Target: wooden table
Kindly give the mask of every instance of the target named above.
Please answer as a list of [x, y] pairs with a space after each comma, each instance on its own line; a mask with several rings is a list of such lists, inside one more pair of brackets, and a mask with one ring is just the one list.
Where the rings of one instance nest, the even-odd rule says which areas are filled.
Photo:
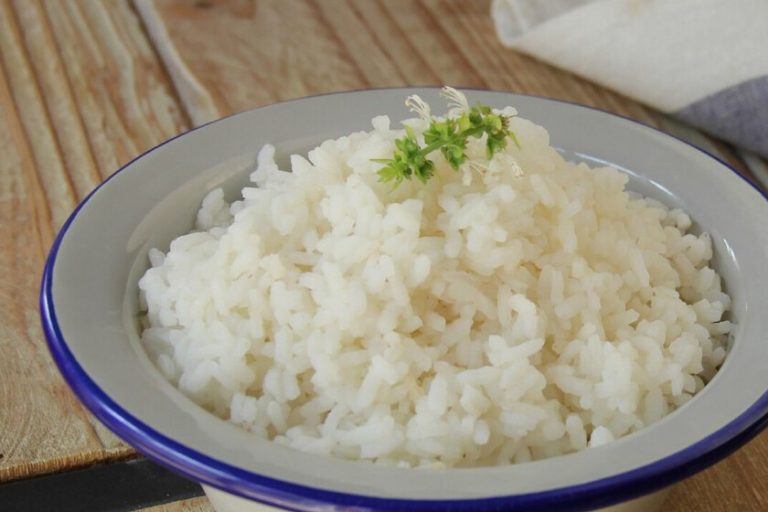
[[[39, 324], [37, 298], [42, 265], [53, 237], [79, 200], [118, 167], [159, 142], [199, 124], [238, 111], [287, 99], [331, 91], [408, 85], [445, 84], [522, 92], [564, 99], [600, 107], [682, 135], [717, 153], [747, 175], [745, 163], [727, 146], [673, 122], [647, 108], [589, 82], [500, 46], [493, 29], [487, 1], [333, 0], [198, 1], [0, 0], [0, 321], [0, 483], [70, 470], [98, 462], [116, 462], [135, 457], [134, 451], [109, 432], [82, 407], [64, 383], [49, 356]], [[676, 487], [665, 511], [756, 511], [768, 509], [768, 432], [726, 460]], [[150, 510], [211, 510], [202, 497]]]

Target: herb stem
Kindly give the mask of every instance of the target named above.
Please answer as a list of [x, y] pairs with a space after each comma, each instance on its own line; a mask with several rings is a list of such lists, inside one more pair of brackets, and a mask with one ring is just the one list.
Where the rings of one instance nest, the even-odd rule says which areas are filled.
[[[429, 154], [445, 145], [445, 141], [441, 140], [437, 140], [419, 150], [418, 155], [422, 157], [428, 156]], [[479, 135], [484, 131], [482, 127], [475, 127], [461, 132], [461, 135], [466, 138]]]

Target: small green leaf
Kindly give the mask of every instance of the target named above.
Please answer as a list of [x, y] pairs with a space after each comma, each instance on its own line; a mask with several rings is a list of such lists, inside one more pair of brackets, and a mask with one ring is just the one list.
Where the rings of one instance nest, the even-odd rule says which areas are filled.
[[459, 130], [464, 131], [468, 130], [472, 126], [470, 121], [469, 116], [467, 113], [463, 113], [465, 114], [462, 114], [458, 121], [458, 124]]
[[396, 180], [401, 181], [402, 179], [402, 174], [393, 166], [385, 166], [378, 171], [379, 181], [384, 183]]

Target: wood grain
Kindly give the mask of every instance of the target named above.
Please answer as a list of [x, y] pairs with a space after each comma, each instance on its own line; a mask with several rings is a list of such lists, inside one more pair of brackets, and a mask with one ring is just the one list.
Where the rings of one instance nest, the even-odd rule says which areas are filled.
[[141, 509], [141, 512], [213, 512], [214, 510], [207, 498], [203, 497], [193, 498], [194, 499], [182, 500], [177, 502]]
[[0, 481], [81, 466], [92, 462], [132, 456], [133, 452], [85, 411], [66, 386], [50, 358], [39, 325], [37, 294], [44, 259], [56, 232], [80, 199], [127, 160], [187, 127], [170, 84], [129, 3], [92, 1], [74, 2], [1, 1], [0, 6], [0, 190], [0, 284]]
[[[131, 456], [133, 452], [85, 412], [62, 381], [48, 355], [39, 327], [36, 299], [42, 262], [55, 234], [79, 199], [118, 167], [146, 149], [187, 128], [241, 110], [301, 96], [361, 88], [440, 84], [487, 88], [547, 96], [603, 108], [680, 135], [720, 155], [746, 175], [742, 160], [728, 147], [624, 97], [501, 46], [492, 27], [487, 0], [258, 0], [109, 0], [0, 0], [0, 234], [4, 243], [0, 251], [0, 481], [69, 468], [95, 461]], [[675, 488], [665, 511], [766, 511], [768, 434], [763, 435], [733, 456]], [[154, 512], [211, 511], [204, 497], [150, 509]]]

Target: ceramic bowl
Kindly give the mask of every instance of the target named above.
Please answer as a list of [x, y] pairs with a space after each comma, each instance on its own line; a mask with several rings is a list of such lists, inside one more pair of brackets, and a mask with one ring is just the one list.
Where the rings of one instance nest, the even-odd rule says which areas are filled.
[[190, 131], [147, 152], [121, 169], [82, 202], [59, 233], [45, 268], [41, 296], [42, 321], [53, 357], [70, 386], [96, 417], [147, 457], [204, 485], [218, 510], [258, 510], [258, 504], [298, 511], [436, 511], [505, 510], [510, 511], [651, 510], [659, 506], [665, 488], [724, 457], [764, 428], [768, 415], [768, 338], [768, 272], [768, 201], [724, 163], [694, 147], [641, 124], [594, 109], [541, 98], [488, 91], [468, 91], [470, 99], [499, 107], [513, 104], [522, 116], [548, 128], [552, 142], [568, 159], [613, 165], [631, 176], [631, 189], [688, 211], [698, 227], [712, 233], [718, 269], [733, 300], [731, 319], [737, 324], [728, 357], [716, 377], [690, 402], [654, 425], [605, 446], [561, 457], [510, 466], [443, 470], [406, 470], [305, 454], [250, 435], [199, 408], [164, 380], [148, 359], [139, 343], [137, 281], [147, 266], [147, 252], [152, 246], [166, 250], [171, 239], [190, 230], [202, 197], [212, 188], [223, 187], [230, 200], [245, 183], [261, 144], [272, 143], [278, 147], [278, 160], [309, 149], [322, 140], [369, 128], [371, 117], [386, 112], [395, 122], [411, 116], [402, 103], [407, 95], [418, 93], [428, 102], [438, 106], [437, 89], [392, 89], [341, 93], [290, 101], [238, 114]]

